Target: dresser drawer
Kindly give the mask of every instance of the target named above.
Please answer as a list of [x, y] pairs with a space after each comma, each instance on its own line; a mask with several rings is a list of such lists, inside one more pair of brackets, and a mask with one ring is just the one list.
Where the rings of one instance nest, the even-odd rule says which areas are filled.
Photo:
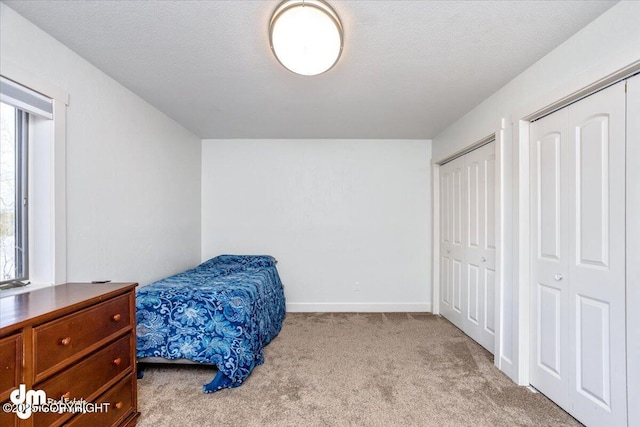
[[139, 414], [135, 412], [135, 406], [133, 388], [135, 386], [134, 375], [131, 374], [111, 389], [96, 401], [97, 404], [109, 402], [109, 405], [105, 412], [97, 412], [82, 414], [75, 417], [69, 422], [68, 426], [78, 427], [83, 426], [106, 426], [122, 425], [123, 421], [132, 422]]
[[[35, 389], [44, 390], [48, 398], [58, 400], [63, 396], [71, 400], [75, 399], [89, 401], [95, 398], [100, 388], [111, 385], [124, 371], [131, 371], [132, 361], [130, 356], [133, 336], [128, 334], [84, 360], [59, 374], [34, 387]], [[56, 419], [69, 418], [69, 414], [45, 413], [37, 413], [33, 415], [36, 426], [43, 425], [51, 425]]]
[[34, 357], [35, 364], [33, 381], [37, 382], [52, 374], [58, 369], [95, 349], [106, 342], [109, 337], [131, 327], [129, 295], [124, 295], [102, 302], [97, 305], [34, 328]]
[[0, 339], [0, 401], [8, 398], [10, 393], [22, 382], [22, 334], [17, 334], [4, 338]]

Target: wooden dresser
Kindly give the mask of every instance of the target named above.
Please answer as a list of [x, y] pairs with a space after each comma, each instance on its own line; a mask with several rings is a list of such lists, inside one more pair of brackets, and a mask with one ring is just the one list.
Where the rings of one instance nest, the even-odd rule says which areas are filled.
[[[134, 426], [138, 418], [135, 352], [135, 283], [69, 283], [12, 296], [0, 297], [0, 403], [8, 403], [11, 392], [24, 383], [27, 390], [44, 390], [48, 398], [56, 399], [83, 400], [103, 409], [99, 412], [75, 413], [33, 413], [27, 420], [20, 420], [14, 413], [7, 413], [0, 408], [0, 426], [57, 426], [62, 425], [85, 426]], [[108, 406], [99, 404], [109, 402]]]

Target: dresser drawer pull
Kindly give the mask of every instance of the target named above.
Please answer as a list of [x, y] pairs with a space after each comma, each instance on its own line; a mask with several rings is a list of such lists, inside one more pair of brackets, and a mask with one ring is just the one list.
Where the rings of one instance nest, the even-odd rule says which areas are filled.
[[117, 322], [121, 319], [121, 315], [119, 313], [114, 315], [113, 314], [112, 319], [113, 321]]
[[60, 340], [60, 344], [64, 346], [66, 346], [70, 344], [71, 342], [71, 337], [65, 337]]
[[115, 404], [115, 408], [117, 409], [121, 409], [124, 406], [122, 402], [118, 402]]
[[71, 394], [69, 391], [61, 395], [60, 400], [67, 399], [69, 399], [71, 395]]
[[118, 366], [121, 364], [122, 359], [119, 357], [116, 358], [112, 361], [113, 365]]

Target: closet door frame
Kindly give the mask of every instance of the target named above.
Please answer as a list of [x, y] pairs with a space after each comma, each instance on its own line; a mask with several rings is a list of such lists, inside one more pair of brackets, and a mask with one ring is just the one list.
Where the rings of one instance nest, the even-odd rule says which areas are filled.
[[[640, 74], [640, 60], [617, 71], [534, 112], [519, 111], [511, 116], [516, 119], [512, 121], [513, 137], [513, 168], [514, 176], [513, 221], [514, 245], [516, 251], [512, 281], [514, 285], [514, 317], [514, 354], [515, 370], [514, 375], [508, 375], [519, 385], [528, 386], [530, 382], [529, 372], [530, 354], [530, 249], [530, 126], [531, 122], [581, 99], [623, 80], [635, 80], [635, 93], [640, 92]], [[626, 185], [625, 195], [626, 201], [626, 278], [627, 382], [627, 401], [628, 425], [640, 425], [640, 406], [630, 403], [640, 401], [640, 328], [635, 327], [640, 321], [640, 267], [637, 262], [640, 257], [640, 225], [631, 222], [631, 218], [640, 218], [640, 195], [635, 185]], [[626, 174], [625, 179], [627, 183], [640, 182], [640, 168], [630, 160], [640, 158], [640, 124], [630, 121], [629, 104], [627, 104], [627, 131]], [[637, 109], [635, 114], [640, 113], [640, 101], [630, 106]], [[629, 84], [627, 84], [627, 99], [629, 99]]]
[[503, 351], [502, 329], [503, 321], [502, 311], [505, 305], [504, 296], [504, 253], [503, 249], [504, 229], [504, 171], [506, 160], [503, 155], [505, 139], [504, 132], [506, 120], [502, 119], [496, 127], [497, 131], [478, 140], [452, 155], [436, 162], [432, 160], [432, 237], [432, 314], [441, 314], [440, 305], [440, 284], [441, 276], [440, 265], [441, 255], [440, 250], [441, 242], [441, 188], [440, 177], [441, 165], [461, 156], [493, 141], [495, 145], [495, 207], [495, 241], [496, 245], [494, 309], [495, 313], [494, 352], [494, 365], [500, 370], [509, 372], [512, 365], [511, 361], [502, 357]]

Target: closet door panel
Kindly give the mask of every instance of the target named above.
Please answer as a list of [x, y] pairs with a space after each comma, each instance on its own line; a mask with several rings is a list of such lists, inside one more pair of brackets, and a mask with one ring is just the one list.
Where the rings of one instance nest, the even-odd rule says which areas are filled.
[[460, 314], [462, 311], [462, 261], [457, 257], [452, 260], [452, 277], [453, 299], [453, 309], [456, 313]]
[[561, 317], [562, 310], [561, 306], [562, 298], [562, 293], [560, 289], [549, 286], [538, 284], [537, 289], [537, 301], [539, 305], [537, 319], [538, 323], [537, 327], [539, 331], [546, 331], [546, 334], [539, 334], [537, 342], [538, 347], [537, 362], [539, 367], [545, 370], [554, 377], [561, 381], [565, 370], [562, 366], [561, 359], [561, 355], [565, 352], [561, 351], [562, 341], [561, 325], [563, 324]]
[[538, 161], [536, 162], [538, 207], [536, 227], [537, 231], [538, 247], [538, 257], [553, 260], [560, 260], [560, 221], [561, 194], [560, 179], [561, 169], [560, 153], [562, 136], [560, 132], [551, 131], [539, 140], [535, 141]]
[[575, 245], [579, 264], [583, 265], [588, 264], [596, 266], [608, 267], [609, 249], [609, 225], [610, 189], [608, 164], [609, 164], [610, 139], [609, 134], [610, 121], [608, 115], [602, 114], [586, 118], [585, 121], [575, 126], [576, 138], [574, 146], [575, 152], [576, 204], [575, 219], [577, 223], [577, 229]]
[[441, 255], [440, 290], [441, 314], [461, 328], [462, 308], [462, 268], [464, 251], [462, 243], [463, 239], [463, 190], [463, 159], [456, 159], [445, 164], [440, 167], [440, 186], [441, 232], [440, 251]]
[[467, 273], [467, 293], [468, 295], [466, 311], [467, 316], [467, 320], [471, 322], [475, 325], [479, 325], [480, 320], [479, 317], [479, 296], [482, 285], [480, 281], [480, 270], [478, 266], [472, 264], [468, 264]]
[[531, 124], [530, 146], [531, 194], [531, 290], [530, 294], [531, 308], [530, 383], [561, 406], [568, 407], [569, 374], [568, 370], [569, 352], [568, 338], [569, 310], [568, 254], [566, 248], [568, 244], [568, 209], [566, 201], [568, 174], [566, 165], [568, 130], [568, 113], [565, 108]]
[[480, 306], [480, 296], [484, 294], [484, 287], [483, 278], [480, 273], [479, 249], [481, 248], [484, 231], [480, 225], [484, 225], [483, 216], [483, 195], [484, 187], [483, 183], [481, 149], [478, 149], [469, 153], [465, 156], [465, 164], [466, 202], [465, 220], [466, 238], [466, 262], [464, 267], [466, 272], [465, 290], [466, 302], [465, 308], [467, 333], [477, 341], [480, 341], [479, 334], [480, 316], [482, 308]]
[[568, 192], [570, 229], [569, 250], [570, 254], [569, 275], [571, 283], [570, 328], [576, 333], [572, 338], [571, 365], [575, 366], [570, 394], [576, 417], [591, 425], [626, 425], [625, 260], [625, 91], [623, 82], [595, 94], [569, 107], [569, 126], [571, 133], [569, 148], [569, 164], [570, 176]]
[[484, 304], [485, 309], [484, 324], [484, 329], [493, 338], [495, 334], [495, 316], [496, 318], [495, 299], [496, 286], [495, 277], [495, 270], [490, 268], [485, 268], [485, 281]]
[[481, 165], [482, 169], [481, 178], [482, 197], [481, 234], [480, 263], [483, 280], [482, 309], [482, 335], [485, 348], [493, 352], [495, 341], [495, 327], [496, 309], [495, 305], [496, 281], [496, 231], [495, 227], [496, 215], [496, 182], [495, 178], [496, 164], [495, 143], [493, 142], [481, 148]]
[[452, 247], [451, 253], [452, 261], [452, 307], [453, 311], [451, 320], [459, 327], [462, 328], [462, 319], [464, 271], [462, 267], [465, 259], [464, 243], [465, 237], [464, 229], [465, 195], [466, 187], [464, 181], [464, 158], [459, 158], [451, 161], [452, 173]]
[[496, 213], [496, 184], [495, 186], [496, 163], [495, 152], [492, 150], [489, 154], [488, 158], [484, 160], [485, 179], [483, 183], [485, 187], [486, 202], [485, 209], [485, 219], [484, 223], [486, 240], [485, 243], [485, 249], [496, 250], [496, 233], [495, 229]]
[[464, 324], [462, 330], [492, 353], [495, 340], [495, 221], [495, 143], [491, 142], [469, 153], [464, 156], [464, 182], [466, 186], [465, 236], [465, 261], [463, 269], [465, 287], [463, 297]]
[[451, 183], [452, 179], [451, 174], [450, 167], [443, 164], [440, 168], [440, 234], [441, 238], [440, 247], [440, 293], [441, 313], [447, 316], [451, 303], [451, 283], [450, 279], [451, 273], [451, 262], [450, 258], [451, 246]]
[[468, 239], [467, 239], [469, 247], [480, 248], [481, 224], [481, 196], [480, 191], [481, 187], [480, 164], [475, 158], [466, 164], [465, 169], [468, 192], [467, 199], [468, 201], [466, 215], [467, 221]]
[[451, 161], [452, 172], [452, 245], [462, 245], [463, 231], [463, 215], [464, 211], [463, 204], [464, 197], [463, 192], [463, 160], [462, 158]]

